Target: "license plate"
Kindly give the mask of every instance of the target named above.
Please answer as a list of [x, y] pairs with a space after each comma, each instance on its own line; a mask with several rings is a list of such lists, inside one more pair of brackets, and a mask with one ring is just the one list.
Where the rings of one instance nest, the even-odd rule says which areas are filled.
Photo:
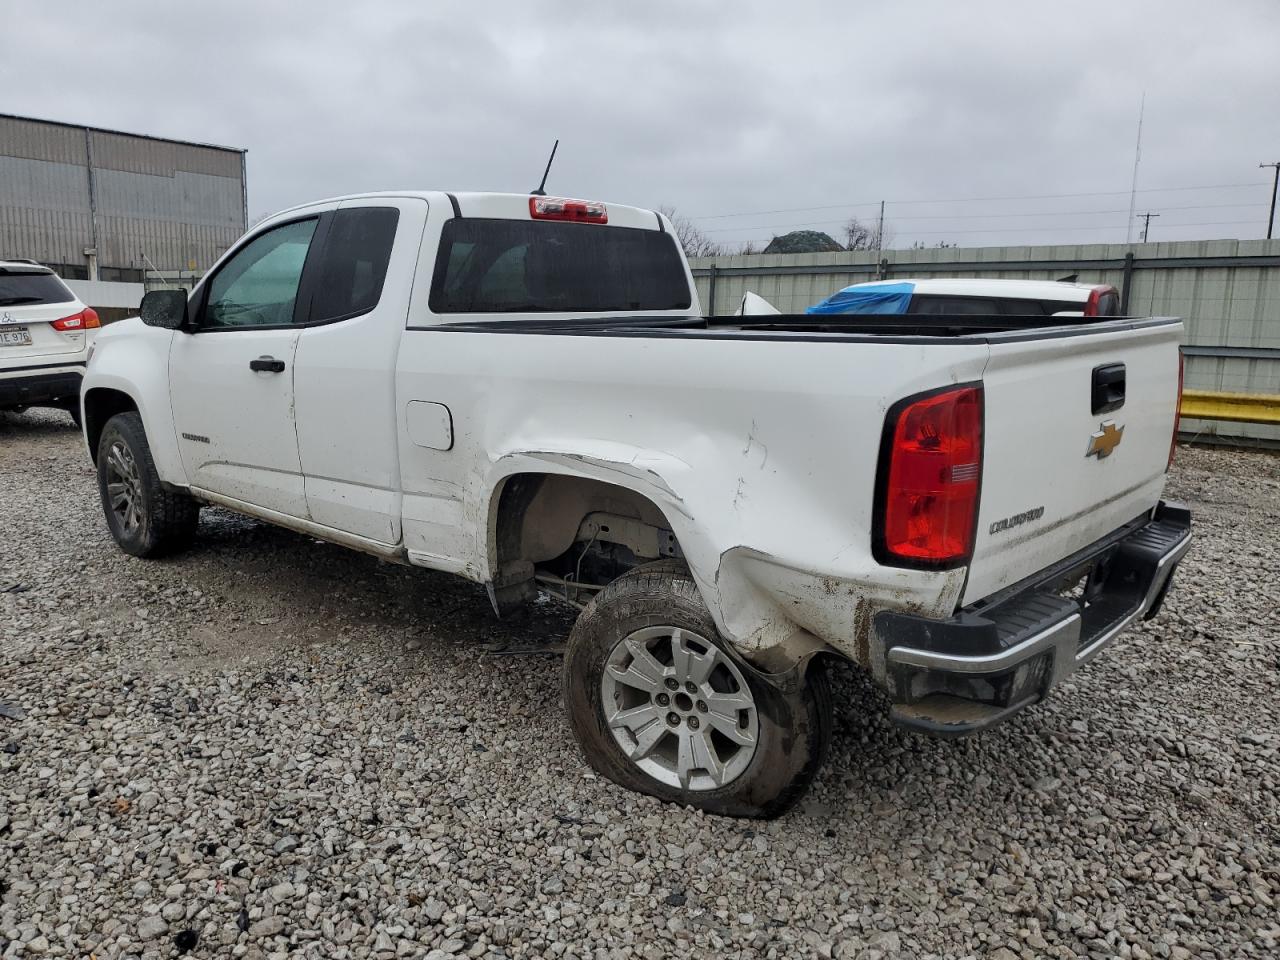
[[0, 346], [15, 346], [28, 345], [32, 344], [32, 337], [28, 328], [24, 327], [14, 327], [12, 328], [0, 328]]

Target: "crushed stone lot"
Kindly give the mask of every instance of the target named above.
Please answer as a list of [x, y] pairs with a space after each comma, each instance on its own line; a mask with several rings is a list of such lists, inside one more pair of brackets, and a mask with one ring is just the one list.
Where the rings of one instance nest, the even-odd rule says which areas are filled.
[[977, 740], [928, 741], [888, 725], [884, 699], [851, 668], [836, 672], [836, 741], [813, 790], [795, 811], [773, 823], [716, 819], [626, 792], [588, 771], [561, 712], [558, 647], [572, 620], [552, 602], [511, 623], [493, 619], [483, 588], [440, 574], [396, 566], [209, 508], [195, 549], [163, 562], [143, 562], [120, 554], [106, 533], [90, 464], [65, 413], [0, 414], [0, 792], [0, 956], [131, 957], [746, 957], [1235, 958], [1280, 956], [1280, 458], [1261, 453], [1182, 448], [1168, 490], [1194, 507], [1197, 539], [1160, 617], [1133, 630], [1039, 706]]

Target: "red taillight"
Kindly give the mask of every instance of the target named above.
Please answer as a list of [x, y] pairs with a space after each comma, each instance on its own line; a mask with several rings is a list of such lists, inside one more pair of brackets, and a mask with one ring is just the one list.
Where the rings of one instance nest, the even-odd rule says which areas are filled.
[[1113, 286], [1107, 285], [1099, 285], [1092, 288], [1083, 310], [1083, 317], [1105, 317], [1118, 315], [1119, 309], [1119, 294]]
[[100, 321], [96, 311], [87, 307], [76, 314], [53, 321], [50, 326], [56, 330], [63, 332], [77, 332], [89, 329], [96, 329], [100, 327]]
[[1179, 350], [1178, 387], [1174, 421], [1169, 455], [1167, 465], [1167, 469], [1171, 467], [1175, 459], [1177, 439], [1180, 425], [1181, 404], [1183, 391], [1185, 364], [1185, 359], [1180, 347]]
[[550, 197], [530, 196], [529, 201], [530, 214], [535, 219], [568, 221], [607, 224], [608, 220], [607, 209], [603, 203]]
[[1091, 290], [1083, 312], [1083, 317], [1095, 317], [1099, 316], [1099, 311], [1101, 296], [1103, 288], [1096, 287]]
[[973, 385], [943, 390], [902, 401], [890, 410], [882, 445], [874, 551], [880, 563], [930, 567], [957, 566], [967, 561], [972, 553], [980, 491], [982, 458], [983, 392], [981, 386]]

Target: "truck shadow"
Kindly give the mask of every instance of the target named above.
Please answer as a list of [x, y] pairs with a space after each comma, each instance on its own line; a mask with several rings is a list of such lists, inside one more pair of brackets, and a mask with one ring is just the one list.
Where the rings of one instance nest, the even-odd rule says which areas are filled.
[[[277, 651], [283, 646], [322, 644], [339, 639], [364, 660], [395, 663], [401, 682], [411, 685], [422, 670], [448, 669], [450, 659], [472, 671], [491, 671], [495, 681], [516, 673], [523, 681], [510, 691], [516, 709], [535, 717], [572, 752], [571, 737], [561, 715], [559, 650], [574, 624], [575, 611], [554, 601], [538, 603], [512, 619], [496, 619], [483, 587], [450, 575], [389, 563], [228, 512], [205, 509], [196, 547], [173, 562], [203, 568], [190, 582], [234, 598], [244, 617], [215, 645], [241, 661]], [[970, 794], [991, 797], [995, 783], [1001, 796], [1032, 790], [1033, 783], [1053, 773], [1051, 753], [1044, 748], [1055, 722], [1040, 707], [975, 740], [939, 741], [901, 730], [887, 720], [889, 701], [864, 672], [849, 664], [833, 663], [830, 668], [836, 707], [834, 734], [827, 762], [799, 815], [820, 816], [852, 806], [868, 812], [878, 804], [919, 815], [940, 803], [954, 803]]]

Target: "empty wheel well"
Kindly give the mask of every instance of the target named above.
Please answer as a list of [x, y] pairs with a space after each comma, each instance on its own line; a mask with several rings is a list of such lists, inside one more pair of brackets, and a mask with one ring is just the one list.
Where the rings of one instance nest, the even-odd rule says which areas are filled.
[[538, 582], [579, 606], [592, 593], [635, 566], [664, 557], [683, 557], [681, 548], [661, 509], [649, 498], [628, 488], [592, 479], [551, 474], [517, 474], [507, 479], [499, 495], [489, 540], [495, 574], [492, 589], [494, 605], [501, 614], [535, 597]]
[[137, 405], [130, 396], [120, 391], [106, 388], [93, 388], [86, 393], [84, 399], [84, 428], [91, 457], [96, 464], [97, 448], [104, 425], [114, 416], [120, 413], [137, 410]]

